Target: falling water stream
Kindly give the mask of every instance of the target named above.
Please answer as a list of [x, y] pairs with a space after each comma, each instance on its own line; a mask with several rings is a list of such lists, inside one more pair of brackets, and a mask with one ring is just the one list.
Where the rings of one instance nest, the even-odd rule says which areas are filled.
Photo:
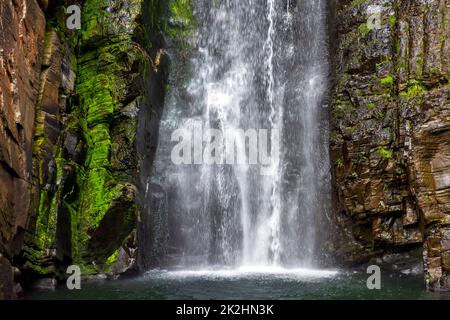
[[[209, 266], [236, 267], [270, 267], [311, 268], [316, 266], [319, 251], [316, 234], [319, 216], [323, 216], [327, 209], [329, 176], [327, 128], [323, 119], [325, 113], [324, 102], [327, 86], [326, 0], [301, 0], [297, 1], [267, 0], [214, 1], [196, 0], [194, 4], [196, 31], [192, 38], [192, 53], [187, 68], [189, 74], [180, 81], [177, 73], [172, 78], [173, 87], [168, 98], [160, 132], [160, 139], [151, 183], [160, 185], [167, 195], [166, 213], [157, 212], [157, 223], [167, 223], [169, 236], [153, 243], [166, 265], [184, 268], [204, 268]], [[220, 142], [220, 138], [211, 134], [211, 128], [220, 133], [224, 141], [234, 141], [235, 159], [245, 155], [246, 162], [227, 162], [228, 144], [225, 151], [220, 145], [213, 151], [210, 142]], [[177, 149], [176, 154], [186, 156], [189, 161], [174, 164], [173, 155], [177, 142], [188, 143], [190, 156]], [[184, 132], [184, 139], [174, 140], [174, 132]], [[239, 139], [239, 131], [245, 133], [252, 131], [255, 135], [240, 135], [248, 139]], [[250, 155], [255, 149], [258, 154], [255, 162]], [[217, 157], [208, 161], [206, 153]]]

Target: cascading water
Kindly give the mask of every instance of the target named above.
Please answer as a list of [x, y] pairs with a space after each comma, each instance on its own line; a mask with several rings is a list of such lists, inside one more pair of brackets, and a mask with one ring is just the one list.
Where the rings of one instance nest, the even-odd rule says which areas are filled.
[[[242, 266], [311, 267], [316, 264], [318, 218], [327, 210], [329, 177], [327, 129], [322, 120], [327, 111], [322, 107], [327, 86], [326, 0], [217, 0], [195, 0], [196, 33], [193, 37], [194, 51], [189, 61], [188, 81], [175, 81], [167, 101], [160, 132], [160, 139], [151, 180], [148, 184], [161, 186], [166, 195], [164, 212], [151, 212], [155, 224], [165, 224], [157, 230], [168, 230], [168, 237], [153, 237], [152, 250], [159, 253], [167, 265], [185, 268], [203, 268], [213, 265], [232, 267]], [[176, 142], [172, 141], [174, 132], [184, 132], [184, 143], [189, 144], [190, 154], [175, 152], [192, 162], [174, 164], [173, 157]], [[217, 132], [227, 141], [235, 141], [236, 159], [246, 154], [246, 162], [232, 165], [225, 161], [228, 150], [221, 149]], [[239, 131], [255, 130], [257, 141], [250, 133], [246, 140], [238, 139]], [[258, 160], [269, 159], [265, 162], [249, 160], [256, 140], [258, 148]]]

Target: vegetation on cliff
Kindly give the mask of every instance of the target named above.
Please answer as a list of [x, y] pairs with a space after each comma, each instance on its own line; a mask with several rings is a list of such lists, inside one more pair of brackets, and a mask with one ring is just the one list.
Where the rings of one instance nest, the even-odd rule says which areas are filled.
[[[139, 212], [136, 201], [138, 168], [136, 149], [139, 109], [151, 107], [144, 102], [144, 77], [150, 73], [157, 73], [164, 53], [161, 49], [156, 50], [150, 33], [163, 32], [174, 39], [181, 38], [184, 33], [192, 31], [194, 22], [190, 1], [182, 0], [163, 1], [153, 0], [145, 4], [140, 0], [123, 0], [112, 3], [105, 0], [87, 0], [82, 3], [82, 30], [66, 30], [64, 3], [48, 12], [45, 54], [46, 68], [41, 76], [41, 92], [36, 111], [36, 122], [34, 152], [34, 166], [38, 186], [36, 220], [34, 232], [30, 234], [22, 251], [23, 269], [42, 275], [55, 274], [54, 265], [80, 264], [85, 274], [107, 272], [119, 257], [122, 244], [127, 243], [135, 246], [134, 232]], [[145, 23], [140, 14], [146, 9], [151, 20]], [[52, 133], [53, 123], [48, 120], [56, 121], [58, 130]], [[51, 102], [45, 99], [51, 95]]]
[[[449, 151], [448, 138], [449, 89], [448, 85], [450, 46], [449, 28], [450, 14], [442, 1], [389, 1], [355, 0], [336, 3], [336, 18], [337, 38], [334, 43], [336, 51], [334, 56], [336, 80], [332, 98], [332, 123], [331, 146], [335, 177], [341, 213], [335, 216], [342, 228], [337, 232], [342, 235], [348, 234], [339, 255], [350, 264], [363, 261], [371, 263], [388, 261], [387, 268], [400, 268], [399, 265], [424, 265], [428, 288], [433, 289], [448, 288], [450, 276], [448, 256], [448, 239], [450, 232], [447, 222], [450, 212], [446, 203], [450, 203], [450, 186], [447, 182], [450, 165], [444, 154]], [[396, 253], [398, 261], [394, 262], [385, 257]]]

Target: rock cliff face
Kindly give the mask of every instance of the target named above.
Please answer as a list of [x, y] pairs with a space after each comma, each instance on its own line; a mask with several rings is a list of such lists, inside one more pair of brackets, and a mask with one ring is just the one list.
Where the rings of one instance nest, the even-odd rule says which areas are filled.
[[20, 1], [1, 1], [0, 6], [0, 134], [0, 270], [0, 297], [11, 297], [12, 282], [13, 272], [11, 268], [11, 260], [21, 249], [31, 213], [34, 209], [32, 162], [32, 158], [35, 112], [35, 107], [39, 90], [39, 78], [41, 69], [42, 53], [45, 30], [45, 18], [43, 12], [35, 0], [24, 0]]
[[336, 216], [344, 238], [342, 245], [334, 248], [343, 261], [351, 264], [370, 261], [386, 262], [395, 254], [402, 253], [401, 260], [415, 252], [422, 253], [427, 286], [433, 290], [450, 289], [450, 245], [450, 25], [450, 2], [445, 0], [418, 1], [380, 0], [333, 1], [333, 45], [334, 79], [335, 85], [332, 93], [331, 134], [331, 148], [334, 167], [335, 187], [340, 207]]
[[[136, 199], [140, 158], [146, 158], [145, 166], [151, 165], [151, 149], [159, 121], [157, 108], [162, 108], [164, 98], [166, 61], [161, 34], [163, 22], [163, 1], [122, 0], [118, 1], [97, 0], [69, 1], [6, 0], [0, 3], [0, 135], [0, 298], [14, 298], [20, 290], [17, 281], [27, 286], [40, 277], [64, 279], [65, 267], [70, 264], [80, 264], [84, 276], [101, 272], [125, 273], [136, 270], [136, 227], [139, 211]], [[66, 26], [67, 14], [64, 9], [73, 3], [81, 8], [81, 30], [69, 30]], [[146, 144], [137, 137], [138, 127]]]

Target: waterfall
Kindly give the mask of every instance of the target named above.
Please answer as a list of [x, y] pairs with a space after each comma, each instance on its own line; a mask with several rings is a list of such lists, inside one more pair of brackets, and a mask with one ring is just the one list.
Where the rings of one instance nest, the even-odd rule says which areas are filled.
[[[326, 214], [329, 200], [329, 167], [325, 98], [328, 70], [326, 36], [326, 0], [216, 0], [193, 0], [196, 30], [192, 38], [192, 52], [185, 68], [177, 68], [181, 57], [172, 56], [174, 72], [171, 76], [171, 90], [167, 99], [151, 181], [153, 189], [165, 191], [164, 206], [148, 205], [152, 207], [164, 208], [165, 212], [150, 212], [155, 223], [167, 223], [160, 230], [168, 230], [168, 237], [150, 244], [162, 255], [166, 265], [183, 268], [204, 268], [214, 265], [229, 267], [315, 267], [320, 250], [317, 235], [320, 217]], [[183, 75], [177, 74], [175, 70], [183, 70]]]

